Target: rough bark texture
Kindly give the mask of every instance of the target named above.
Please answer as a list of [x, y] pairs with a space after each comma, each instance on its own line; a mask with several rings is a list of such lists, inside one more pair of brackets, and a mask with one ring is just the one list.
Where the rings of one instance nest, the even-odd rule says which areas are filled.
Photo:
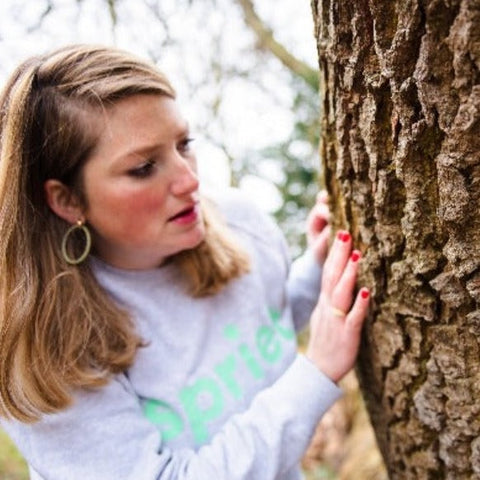
[[361, 283], [372, 288], [372, 308], [365, 330], [357, 372], [377, 439], [391, 479], [480, 479], [480, 48], [480, 0], [312, 0], [319, 55], [323, 115], [321, 152], [327, 187], [333, 198], [335, 225], [349, 228], [364, 256]]

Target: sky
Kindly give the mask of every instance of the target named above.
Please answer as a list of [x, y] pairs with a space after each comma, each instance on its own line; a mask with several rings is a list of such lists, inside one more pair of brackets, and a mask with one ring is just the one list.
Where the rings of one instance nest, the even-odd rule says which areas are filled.
[[[286, 80], [285, 71], [278, 61], [254, 55], [255, 39], [244, 25], [240, 11], [232, 0], [116, 0], [118, 18], [114, 29], [104, 0], [0, 0], [0, 83], [4, 81], [18, 63], [27, 57], [65, 44], [82, 42], [110, 44], [129, 50], [143, 57], [153, 57], [176, 88], [181, 109], [191, 125], [202, 183], [213, 188], [230, 184], [229, 159], [239, 158], [283, 139], [290, 134], [295, 117], [292, 91]], [[294, 53], [312, 66], [316, 66], [316, 54], [313, 36], [313, 23], [309, 0], [276, 0], [273, 9], [271, 0], [255, 0], [255, 6], [259, 14], [271, 27], [277, 38]], [[246, 175], [239, 186], [256, 198], [261, 198], [259, 205], [267, 211], [273, 211], [281, 201], [278, 191], [272, 183], [251, 175]], [[228, 72], [227, 76], [220, 76], [216, 64]], [[277, 176], [281, 173], [272, 168], [269, 175]], [[53, 8], [40, 20], [50, 4]], [[269, 168], [267, 161], [263, 168]]]

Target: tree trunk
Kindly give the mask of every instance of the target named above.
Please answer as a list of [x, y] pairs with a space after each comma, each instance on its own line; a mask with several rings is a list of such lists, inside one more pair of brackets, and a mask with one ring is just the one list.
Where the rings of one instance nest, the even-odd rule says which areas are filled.
[[322, 119], [322, 140], [320, 148], [327, 187], [333, 199], [334, 224], [350, 229], [357, 247], [364, 252], [363, 269], [360, 281], [372, 289], [371, 311], [365, 329], [357, 372], [370, 417], [391, 479], [465, 479], [480, 478], [480, 144], [480, 0], [312, 0], [321, 75]]

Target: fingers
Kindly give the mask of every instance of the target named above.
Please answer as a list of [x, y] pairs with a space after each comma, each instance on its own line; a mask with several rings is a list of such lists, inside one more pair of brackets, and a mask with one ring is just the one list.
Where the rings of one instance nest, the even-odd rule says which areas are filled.
[[327, 190], [324, 189], [317, 193], [316, 200], [317, 203], [321, 203], [328, 204], [328, 194]]
[[344, 270], [332, 292], [331, 299], [331, 304], [342, 311], [347, 312], [350, 308], [353, 298], [353, 294], [356, 284], [359, 261], [361, 257], [361, 252], [357, 250], [353, 250], [349, 258]]
[[319, 264], [323, 265], [327, 256], [329, 248], [329, 243], [331, 232], [331, 228], [328, 224], [317, 237], [313, 242], [311, 247]]
[[367, 288], [363, 287], [357, 294], [356, 299], [352, 308], [348, 314], [346, 318], [346, 324], [355, 332], [360, 332], [367, 314], [369, 303], [370, 292]]
[[315, 236], [323, 230], [330, 220], [330, 211], [327, 204], [323, 203], [317, 203], [312, 209], [308, 215], [307, 224], [307, 232], [313, 241]]
[[322, 291], [329, 297], [331, 296], [344, 271], [350, 256], [352, 244], [351, 235], [345, 231], [339, 231], [336, 236], [334, 241], [331, 247], [327, 258], [325, 261], [322, 279]]
[[343, 312], [337, 313], [329, 299], [322, 296], [320, 305], [315, 309], [311, 319], [311, 331], [306, 355], [321, 371], [335, 382], [339, 381], [354, 365], [359, 349], [362, 327], [368, 311], [370, 291], [363, 287], [357, 295], [354, 304], [346, 316]]
[[315, 241], [317, 236], [323, 231], [325, 227], [329, 224], [331, 215], [328, 203], [328, 193], [324, 190], [317, 194], [316, 202], [309, 214], [307, 218], [307, 235], [309, 243]]

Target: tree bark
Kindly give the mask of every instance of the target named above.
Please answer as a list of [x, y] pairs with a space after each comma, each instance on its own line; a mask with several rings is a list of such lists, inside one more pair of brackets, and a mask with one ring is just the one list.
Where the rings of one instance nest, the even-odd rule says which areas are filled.
[[349, 228], [364, 257], [360, 282], [372, 289], [372, 303], [363, 338], [357, 372], [370, 417], [391, 479], [465, 479], [480, 478], [480, 144], [480, 0], [312, 0], [321, 75], [322, 121], [321, 156], [336, 226]]

